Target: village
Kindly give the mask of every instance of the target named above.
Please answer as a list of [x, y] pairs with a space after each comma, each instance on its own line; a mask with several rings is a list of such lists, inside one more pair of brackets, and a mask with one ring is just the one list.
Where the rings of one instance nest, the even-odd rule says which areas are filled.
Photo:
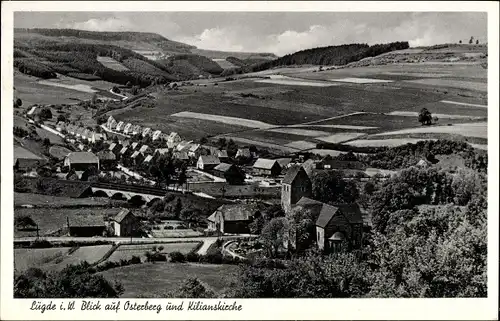
[[[122, 200], [138, 208], [148, 208], [161, 201], [168, 191], [193, 195], [197, 197], [212, 199], [218, 198], [227, 200], [229, 204], [220, 205], [210, 216], [197, 220], [196, 225], [204, 228], [202, 232], [183, 233], [185, 237], [230, 236], [256, 237], [262, 230], [250, 227], [261, 219], [262, 205], [257, 204], [260, 200], [267, 207], [278, 206], [285, 215], [291, 212], [293, 207], [300, 206], [314, 212], [317, 217], [315, 239], [318, 249], [328, 252], [338, 249], [341, 243], [346, 242], [354, 248], [361, 248], [363, 231], [369, 228], [368, 214], [357, 203], [334, 206], [312, 199], [312, 186], [310, 176], [315, 170], [350, 171], [355, 173], [351, 178], [368, 181], [371, 177], [363, 174], [366, 169], [360, 161], [335, 160], [330, 157], [319, 159], [305, 159], [304, 155], [276, 158], [260, 158], [255, 146], [234, 147], [234, 142], [225, 143], [230, 149], [207, 145], [207, 141], [197, 142], [183, 140], [176, 132], [167, 133], [116, 120], [111, 115], [106, 122], [95, 128], [86, 128], [64, 121], [57, 121], [54, 126], [42, 125], [44, 129], [50, 131], [64, 139], [67, 147], [50, 146], [51, 163], [32, 154], [19, 152], [21, 147], [16, 146], [15, 157], [15, 170], [32, 179], [40, 176], [68, 183], [87, 182], [90, 187], [83, 189], [77, 197], [105, 197], [115, 200]], [[72, 223], [69, 218], [60, 225], [68, 225], [67, 233], [59, 237], [131, 237], [130, 242], [137, 236], [141, 242], [163, 235], [154, 231], [158, 229], [188, 229], [193, 226], [192, 222], [160, 220], [148, 231], [141, 222], [144, 217], [131, 208], [121, 208], [115, 216], [108, 216], [100, 222], [85, 222]], [[35, 106], [25, 116], [31, 124], [39, 125], [40, 120]], [[228, 253], [241, 257], [242, 249], [234, 247], [234, 243]], [[388, 174], [375, 171], [375, 179], [384, 179]]]

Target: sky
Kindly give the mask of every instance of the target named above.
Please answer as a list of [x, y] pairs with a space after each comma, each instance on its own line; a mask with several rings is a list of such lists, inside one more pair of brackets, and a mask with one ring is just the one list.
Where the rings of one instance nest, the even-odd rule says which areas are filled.
[[440, 13], [436, 12], [369, 12], [248, 12], [17, 12], [14, 17], [14, 27], [19, 28], [70, 28], [97, 31], [133, 31], [158, 33], [169, 39], [179, 41], [205, 49], [228, 51], [261, 52], [270, 52], [280, 56], [300, 50], [317, 47], [350, 43], [366, 43], [371, 44], [398, 41], [409, 41], [411, 46], [423, 46], [446, 43], [468, 42], [471, 36], [483, 42], [487, 42], [487, 13], [459, 12]]

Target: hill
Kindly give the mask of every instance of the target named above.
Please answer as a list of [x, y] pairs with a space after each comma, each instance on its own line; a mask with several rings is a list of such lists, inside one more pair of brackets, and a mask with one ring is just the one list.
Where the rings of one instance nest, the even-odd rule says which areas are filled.
[[487, 64], [488, 50], [488, 46], [485, 44], [474, 45], [476, 44], [443, 44], [427, 47], [419, 47], [408, 49], [392, 51], [378, 56], [366, 58], [356, 62], [349, 63], [344, 67], [359, 67], [391, 64], [398, 63], [414, 63], [437, 62], [466, 62], [483, 64]]
[[228, 57], [234, 57], [242, 60], [249, 59], [255, 59], [272, 60], [278, 58], [277, 56], [271, 53], [263, 53], [241, 52], [230, 52], [220, 51], [201, 49], [191, 49], [191, 53], [201, 55], [207, 57], [211, 59], [225, 59]]
[[364, 58], [377, 56], [387, 52], [409, 48], [409, 42], [395, 42], [384, 44], [378, 44], [370, 46], [366, 44], [347, 44], [336, 46], [321, 47], [299, 51], [279, 58], [274, 60], [251, 66], [251, 71], [259, 71], [281, 66], [302, 65], [345, 65], [352, 62], [360, 60]]
[[88, 80], [103, 80], [124, 85], [128, 83], [133, 85], [146, 86], [155, 83], [164, 83], [172, 81], [196, 79], [200, 76], [219, 75], [224, 69], [211, 59], [218, 57], [226, 57], [230, 54], [235, 54], [246, 59], [271, 59], [276, 57], [272, 54], [248, 53], [231, 53], [202, 50], [190, 45], [170, 40], [160, 35], [153, 33], [131, 32], [99, 32], [70, 29], [22, 29], [16, 28], [14, 32], [14, 66], [23, 73], [46, 79], [51, 78], [56, 78], [58, 73], [76, 78]]

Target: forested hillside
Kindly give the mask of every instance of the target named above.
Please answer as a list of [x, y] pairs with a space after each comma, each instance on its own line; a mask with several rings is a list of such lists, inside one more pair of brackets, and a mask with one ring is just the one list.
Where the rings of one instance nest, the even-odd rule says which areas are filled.
[[371, 46], [364, 44], [350, 44], [309, 49], [296, 52], [271, 61], [255, 65], [251, 67], [251, 71], [259, 71], [280, 66], [299, 65], [309, 64], [314, 65], [343, 65], [369, 57], [373, 57], [387, 52], [409, 48], [409, 42], [392, 42], [394, 43], [382, 44], [378, 44]]

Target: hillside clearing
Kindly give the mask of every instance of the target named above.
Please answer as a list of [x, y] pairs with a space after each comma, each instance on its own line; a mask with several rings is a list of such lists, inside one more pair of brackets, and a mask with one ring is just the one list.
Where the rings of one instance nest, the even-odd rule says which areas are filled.
[[97, 61], [99, 62], [106, 67], [114, 70], [121, 71], [128, 71], [129, 69], [121, 64], [121, 63], [110, 57], [101, 56], [97, 56]]
[[365, 135], [364, 133], [339, 133], [337, 134], [336, 134], [324, 137], [320, 137], [316, 138], [318, 140], [330, 143], [339, 143], [347, 141]]
[[[437, 117], [440, 119], [480, 119], [485, 117], [475, 116], [461, 115], [445, 114], [433, 113], [432, 115], [433, 117]], [[386, 114], [389, 115], [401, 116], [412, 117], [418, 117], [419, 113], [418, 112], [404, 111], [396, 111]]]
[[86, 246], [80, 247], [74, 252], [69, 255], [64, 255], [50, 262], [44, 266], [45, 269], [53, 271], [59, 271], [63, 269], [68, 265], [78, 264], [85, 261], [92, 264], [103, 258], [106, 253], [112, 248], [112, 245], [99, 245], [95, 246]]
[[470, 137], [487, 138], [487, 122], [479, 122], [477, 123], [470, 123], [456, 124], [449, 126], [426, 126], [416, 128], [412, 128], [389, 132], [379, 133], [373, 136], [386, 135], [411, 134], [418, 133], [437, 133], [454, 134], [461, 135], [466, 137]]
[[391, 80], [378, 79], [368, 78], [364, 78], [346, 77], [348, 78], [329, 79], [329, 81], [350, 83], [361, 84], [380, 83], [387, 83], [394, 82]]
[[469, 106], [481, 108], [488, 108], [488, 106], [486, 105], [475, 104], [460, 102], [451, 101], [445, 100], [440, 101], [443, 103], [458, 105]]
[[223, 116], [208, 114], [199, 113], [193, 112], [186, 111], [173, 114], [170, 116], [179, 117], [192, 118], [206, 120], [228, 124], [233, 124], [246, 127], [255, 128], [265, 129], [266, 128], [273, 127], [272, 125], [259, 121], [253, 120], [234, 117]]
[[[375, 129], [379, 127], [370, 126], [366, 126], [346, 125], [308, 125], [307, 127], [327, 128], [339, 129], [360, 130], [364, 130]], [[297, 125], [291, 125], [286, 127], [290, 127], [293, 128], [296, 127], [302, 127], [305, 125], [299, 124]]]
[[286, 78], [288, 79], [271, 79], [257, 80], [254, 82], [261, 83], [265, 83], [281, 85], [300, 86], [321, 87], [326, 87], [333, 86], [337, 85], [333, 83], [317, 82], [305, 80], [301, 80], [290, 78], [291, 79]]
[[348, 145], [360, 147], [384, 147], [382, 146], [390, 147], [394, 147], [404, 145], [409, 143], [414, 144], [415, 144], [420, 141], [431, 140], [433, 139], [420, 139], [406, 138], [404, 139], [394, 139], [372, 140], [357, 140], [346, 143]]
[[314, 143], [309, 142], [305, 141], [294, 141], [292, 142], [284, 145], [284, 146], [300, 150], [304, 150], [311, 149], [316, 147], [316, 144]]
[[42, 268], [51, 261], [57, 258], [62, 257], [67, 254], [71, 247], [58, 247], [56, 248], [30, 249], [24, 248], [18, 248], [14, 249], [14, 269], [18, 271], [23, 271], [29, 268], [33, 267], [37, 267]]
[[59, 83], [51, 81], [45, 80], [42, 80], [38, 81], [39, 84], [57, 87], [60, 87], [77, 91], [88, 93], [96, 93], [97, 91], [93, 89], [88, 85], [82, 84], [74, 84], [74, 85]]
[[487, 83], [479, 82], [464, 81], [458, 80], [445, 79], [425, 78], [426, 79], [410, 80], [405, 80], [407, 82], [426, 85], [433, 86], [450, 87], [464, 89], [472, 90], [476, 91], [487, 92]]
[[310, 130], [305, 129], [285, 128], [275, 128], [267, 130], [269, 132], [273, 132], [289, 134], [304, 136], [313, 137], [322, 136], [326, 136], [330, 134], [330, 133], [324, 131]]

